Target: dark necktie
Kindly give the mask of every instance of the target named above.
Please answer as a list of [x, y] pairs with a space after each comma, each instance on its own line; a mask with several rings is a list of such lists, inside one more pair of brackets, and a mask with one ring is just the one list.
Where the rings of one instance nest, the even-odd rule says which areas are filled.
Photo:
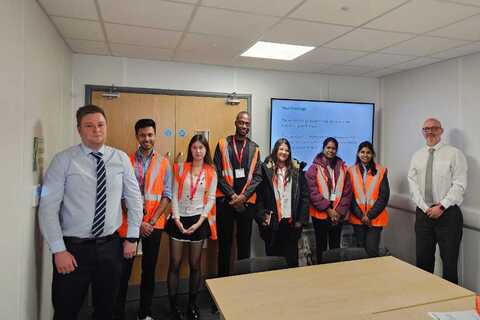
[[91, 154], [95, 157], [97, 164], [96, 172], [97, 178], [96, 196], [96, 200], [95, 213], [92, 226], [92, 233], [94, 237], [99, 237], [103, 233], [105, 222], [105, 216], [107, 200], [106, 197], [106, 173], [105, 164], [102, 157], [102, 153], [98, 152], [92, 152]]

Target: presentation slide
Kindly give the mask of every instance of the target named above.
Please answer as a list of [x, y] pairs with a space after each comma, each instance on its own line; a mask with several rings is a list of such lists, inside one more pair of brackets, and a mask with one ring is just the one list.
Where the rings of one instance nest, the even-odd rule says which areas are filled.
[[373, 142], [373, 131], [374, 103], [368, 103], [330, 102], [324, 101], [271, 99], [271, 149], [279, 138], [285, 138], [290, 141], [292, 148], [292, 156], [297, 159], [311, 164], [316, 154], [322, 151], [322, 144], [325, 138], [330, 137], [337, 138], [339, 145], [337, 155], [349, 165], [354, 164], [359, 143], [365, 141]]

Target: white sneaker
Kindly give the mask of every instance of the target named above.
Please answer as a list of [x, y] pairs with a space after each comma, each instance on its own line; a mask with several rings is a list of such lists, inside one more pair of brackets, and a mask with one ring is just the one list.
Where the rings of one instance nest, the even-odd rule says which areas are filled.
[[136, 319], [140, 320], [154, 320], [152, 317], [148, 316], [146, 317], [141, 319], [139, 318]]

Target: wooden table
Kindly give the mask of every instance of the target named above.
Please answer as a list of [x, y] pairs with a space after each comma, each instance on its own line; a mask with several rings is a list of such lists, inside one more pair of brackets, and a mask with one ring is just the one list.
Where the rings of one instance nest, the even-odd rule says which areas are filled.
[[364, 319], [373, 314], [442, 301], [473, 296], [473, 292], [455, 285], [393, 257], [376, 258], [281, 270], [207, 280], [207, 285], [223, 318], [227, 320], [246, 319], [252, 320], [281, 319], [307, 320], [312, 319]]
[[412, 320], [433, 320], [428, 314], [428, 312], [441, 312], [462, 311], [475, 309], [475, 296], [466, 297], [450, 300], [405, 308], [397, 310], [377, 313], [364, 318], [370, 320], [403, 320], [407, 319]]

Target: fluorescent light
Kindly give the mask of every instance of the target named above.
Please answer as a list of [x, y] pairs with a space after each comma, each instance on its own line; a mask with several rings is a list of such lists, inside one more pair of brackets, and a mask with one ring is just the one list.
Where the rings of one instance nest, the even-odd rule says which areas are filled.
[[302, 46], [269, 42], [259, 41], [253, 45], [253, 46], [243, 53], [240, 56], [272, 59], [283, 60], [293, 60], [302, 55], [314, 49], [316, 47], [308, 46]]

